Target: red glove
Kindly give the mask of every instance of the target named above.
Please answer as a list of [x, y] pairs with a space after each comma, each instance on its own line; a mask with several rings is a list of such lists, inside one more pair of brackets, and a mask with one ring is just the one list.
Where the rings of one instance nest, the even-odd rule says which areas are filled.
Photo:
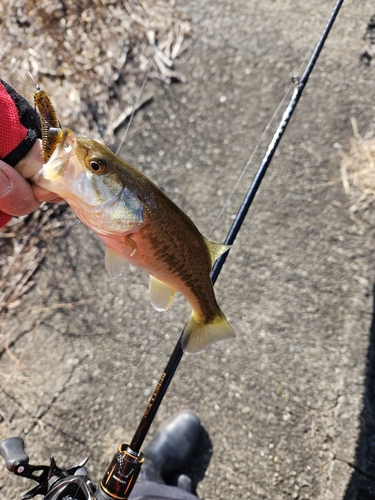
[[[37, 139], [41, 137], [40, 121], [39, 116], [35, 109], [7, 83], [0, 79], [0, 159], [11, 166], [15, 167], [20, 160], [29, 152]], [[2, 227], [13, 217], [1, 211], [0, 212], [0, 227]]]

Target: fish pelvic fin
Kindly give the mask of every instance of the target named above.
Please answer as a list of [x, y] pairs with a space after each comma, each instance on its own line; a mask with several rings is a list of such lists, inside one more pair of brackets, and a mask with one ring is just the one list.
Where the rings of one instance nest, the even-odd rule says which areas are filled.
[[129, 263], [125, 257], [110, 247], [106, 246], [105, 255], [105, 267], [111, 279], [115, 280], [127, 272], [129, 268]]
[[226, 252], [230, 250], [231, 246], [232, 245], [225, 245], [214, 242], [209, 240], [205, 238], [205, 242], [210, 254], [212, 266], [219, 257]]
[[184, 352], [193, 353], [198, 353], [212, 343], [229, 338], [235, 337], [235, 332], [229, 324], [221, 310], [214, 320], [208, 323], [204, 323], [197, 318], [193, 311], [183, 332], [182, 339], [182, 347]]

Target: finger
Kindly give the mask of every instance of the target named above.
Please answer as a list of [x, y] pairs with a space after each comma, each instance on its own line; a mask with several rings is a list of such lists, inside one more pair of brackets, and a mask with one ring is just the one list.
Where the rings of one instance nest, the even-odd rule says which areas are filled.
[[19, 161], [15, 168], [25, 179], [29, 179], [37, 173], [43, 165], [42, 150], [41, 140], [37, 140], [26, 156]]
[[62, 201], [62, 197], [61, 199], [57, 194], [44, 189], [38, 186], [33, 184], [32, 187], [34, 194], [35, 199], [39, 201], [40, 202], [52, 202], [50, 203], [58, 202]]
[[8, 214], [16, 216], [25, 215], [35, 210], [41, 203], [35, 198], [33, 190], [30, 184], [12, 167], [0, 160], [0, 210]]
[[5, 213], [1, 211], [0, 212], [0, 228], [3, 228], [12, 218], [12, 216]]

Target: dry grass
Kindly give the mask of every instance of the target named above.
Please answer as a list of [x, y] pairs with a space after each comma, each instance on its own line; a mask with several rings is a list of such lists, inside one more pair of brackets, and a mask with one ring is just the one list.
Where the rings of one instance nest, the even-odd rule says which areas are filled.
[[350, 152], [347, 154], [340, 150], [341, 158], [341, 169], [342, 179], [345, 191], [352, 201], [350, 211], [353, 215], [356, 212], [366, 210], [375, 200], [375, 139], [374, 134], [370, 133], [363, 138], [358, 131], [356, 120], [352, 118], [352, 124], [354, 136], [350, 141]]
[[4, 228], [0, 232], [0, 317], [3, 312], [9, 312], [15, 310], [19, 305], [23, 296], [33, 285], [33, 276], [48, 251], [48, 245], [51, 240], [64, 234], [69, 227], [73, 219], [66, 210], [66, 205], [59, 205], [49, 206], [46, 204], [29, 216], [21, 218], [15, 218]]
[[[109, 145], [113, 142], [113, 132], [130, 115], [146, 77], [160, 79], [167, 83], [184, 78], [173, 68], [173, 62], [184, 49], [190, 26], [183, 12], [175, 7], [173, 0], [0, 0], [0, 75], [31, 102], [35, 89], [34, 85], [26, 73], [30, 71], [41, 87], [51, 96], [63, 126], [72, 128], [76, 133], [103, 140]], [[14, 219], [12, 223], [0, 231], [0, 314], [6, 311], [11, 312], [17, 308], [23, 296], [33, 284], [32, 277], [46, 254], [49, 241], [65, 231], [67, 219], [60, 219], [65, 207], [59, 206], [49, 207], [45, 206], [26, 218]]]
[[173, 2], [166, 0], [38, 0], [1, 0], [0, 5], [0, 35], [2, 42], [0, 64], [0, 75], [31, 101], [35, 88], [27, 74], [29, 70], [41, 87], [51, 95], [62, 124], [81, 134], [95, 138], [102, 137], [107, 143], [112, 141], [113, 124], [124, 110], [134, 103], [145, 75], [150, 71], [150, 75], [169, 83], [172, 79], [181, 80], [182, 76], [173, 69], [173, 61], [182, 51], [190, 26], [183, 13], [173, 6]]

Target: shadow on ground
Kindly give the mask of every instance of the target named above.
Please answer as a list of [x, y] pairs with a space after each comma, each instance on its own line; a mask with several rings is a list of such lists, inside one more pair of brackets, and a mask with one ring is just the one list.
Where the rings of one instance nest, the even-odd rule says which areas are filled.
[[202, 426], [196, 448], [192, 457], [186, 465], [185, 473], [192, 479], [193, 492], [197, 495], [197, 489], [198, 483], [203, 480], [210, 463], [211, 458], [213, 453], [213, 445], [211, 440], [206, 430]]
[[374, 302], [373, 303], [373, 314], [369, 336], [369, 344], [365, 377], [365, 384], [363, 398], [363, 407], [360, 420], [360, 432], [358, 440], [355, 458], [355, 462], [353, 465], [354, 470], [345, 493], [344, 500], [375, 500], [375, 397], [375, 285], [373, 291]]

